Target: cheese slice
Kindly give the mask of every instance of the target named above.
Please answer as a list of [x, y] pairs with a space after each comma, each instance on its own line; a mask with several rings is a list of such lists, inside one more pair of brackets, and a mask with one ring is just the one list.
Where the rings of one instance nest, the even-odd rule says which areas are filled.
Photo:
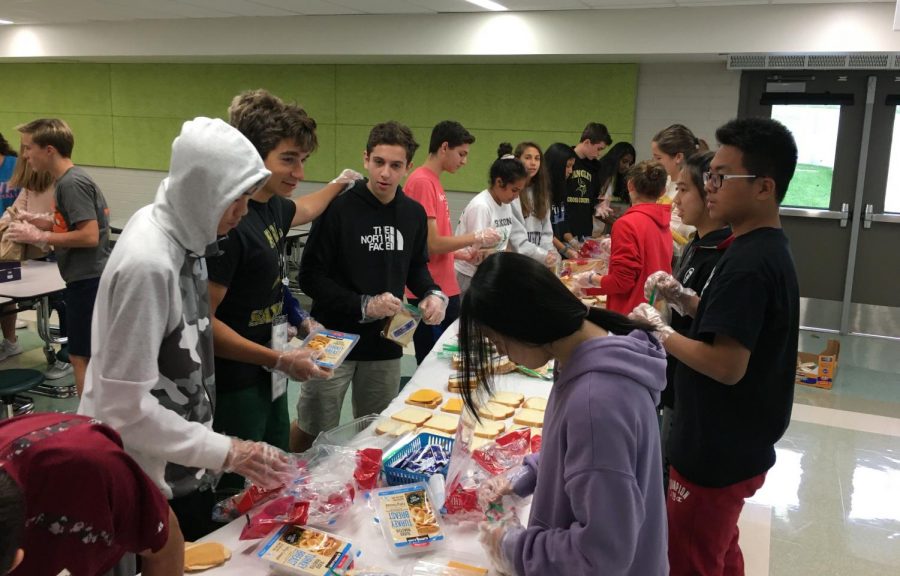
[[442, 411], [454, 414], [460, 414], [463, 407], [463, 403], [461, 397], [453, 397], [448, 399], [446, 403], [441, 408]]
[[414, 391], [410, 396], [409, 394], [408, 400], [420, 404], [432, 404], [436, 402], [439, 403], [443, 400], [442, 394], [436, 390], [425, 388]]
[[516, 392], [502, 391], [497, 391], [490, 399], [490, 401], [507, 406], [518, 408], [522, 403], [524, 399], [524, 395]]
[[524, 401], [523, 407], [525, 408], [538, 410], [543, 411], [546, 409], [547, 399], [542, 397], [531, 397]]
[[418, 427], [423, 425], [433, 415], [430, 411], [415, 407], [408, 407], [392, 415], [391, 418], [398, 421], [412, 424]]
[[457, 429], [459, 421], [459, 417], [451, 414], [440, 413], [436, 413], [427, 421], [427, 427], [443, 431], [449, 433], [454, 433]]
[[514, 423], [532, 427], [543, 427], [544, 412], [538, 410], [523, 408], [515, 416], [513, 420]]
[[483, 405], [478, 408], [478, 414], [483, 417], [493, 420], [504, 420], [509, 417], [515, 412], [514, 408], [493, 402], [489, 402]]
[[222, 565], [231, 558], [231, 551], [222, 544], [217, 542], [205, 542], [203, 543], [191, 543], [185, 545], [184, 560], [184, 567], [185, 571], [198, 571], [207, 569]]
[[413, 432], [417, 429], [413, 424], [401, 422], [391, 419], [386, 419], [379, 423], [376, 427], [375, 431], [376, 435], [402, 436], [407, 433]]
[[468, 576], [470, 572], [472, 576], [487, 576], [489, 572], [488, 570], [479, 566], [475, 566], [451, 560], [446, 565], [451, 568], [464, 571]]
[[495, 438], [505, 431], [505, 423], [501, 421], [492, 421], [486, 420], [481, 423], [475, 425], [474, 434], [478, 437], [491, 439]]
[[432, 410], [438, 407], [441, 403], [441, 399], [439, 399], [435, 402], [429, 403], [422, 403], [413, 401], [409, 398], [405, 399], [405, 403], [412, 406], [416, 406]]

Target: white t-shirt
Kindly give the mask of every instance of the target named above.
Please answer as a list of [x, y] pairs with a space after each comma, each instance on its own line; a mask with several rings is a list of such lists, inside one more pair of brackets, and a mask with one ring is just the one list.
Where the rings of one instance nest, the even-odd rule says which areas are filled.
[[[505, 251], [509, 242], [514, 220], [511, 204], [498, 204], [493, 198], [488, 190], [484, 190], [474, 197], [465, 208], [460, 218], [455, 234], [457, 237], [490, 227], [494, 228], [501, 234], [501, 242], [494, 247], [483, 247], [486, 248], [494, 248], [498, 251]], [[467, 276], [473, 276], [478, 267], [466, 261], [455, 260], [455, 271]]]
[[[533, 213], [526, 218], [522, 211], [520, 199], [516, 198], [511, 204], [514, 221], [509, 244], [510, 250], [530, 257], [544, 264], [548, 252], [555, 250], [552, 240], [553, 234], [550, 218], [550, 209], [544, 218], [540, 219]], [[532, 187], [527, 187], [521, 194], [532, 194]]]

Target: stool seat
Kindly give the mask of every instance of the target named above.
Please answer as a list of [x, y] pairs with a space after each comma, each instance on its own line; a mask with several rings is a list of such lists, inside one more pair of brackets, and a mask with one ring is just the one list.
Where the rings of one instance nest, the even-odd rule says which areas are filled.
[[5, 370], [0, 370], [0, 396], [6, 397], [30, 390], [44, 381], [44, 376], [42, 372], [32, 369], [7, 369]]

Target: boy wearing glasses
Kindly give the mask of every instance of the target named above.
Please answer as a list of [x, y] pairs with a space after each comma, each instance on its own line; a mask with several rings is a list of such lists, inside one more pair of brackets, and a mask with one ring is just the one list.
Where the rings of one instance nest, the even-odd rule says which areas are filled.
[[670, 480], [668, 488], [669, 554], [672, 576], [744, 574], [737, 524], [744, 502], [763, 485], [766, 473], [775, 463], [775, 445], [790, 423], [799, 327], [799, 289], [788, 240], [782, 229], [778, 211], [796, 167], [797, 149], [792, 135], [782, 124], [770, 119], [751, 118], [730, 121], [716, 131], [720, 145], [704, 178], [708, 194], [707, 205], [711, 217], [731, 224], [735, 239], [698, 295], [686, 289], [668, 274], [655, 276], [648, 287], [695, 318], [687, 336], [675, 333], [648, 304], [641, 304], [633, 313], [653, 323], [668, 352], [680, 361], [675, 377], [675, 391], [678, 402], [669, 439]]

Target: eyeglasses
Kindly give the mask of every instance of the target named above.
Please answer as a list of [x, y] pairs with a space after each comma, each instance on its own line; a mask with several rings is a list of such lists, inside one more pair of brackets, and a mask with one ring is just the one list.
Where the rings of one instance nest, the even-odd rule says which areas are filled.
[[713, 189], [717, 190], [723, 185], [726, 180], [733, 179], [754, 179], [758, 177], [755, 175], [731, 175], [708, 172], [703, 172], [703, 180], [704, 186], [709, 186]]

